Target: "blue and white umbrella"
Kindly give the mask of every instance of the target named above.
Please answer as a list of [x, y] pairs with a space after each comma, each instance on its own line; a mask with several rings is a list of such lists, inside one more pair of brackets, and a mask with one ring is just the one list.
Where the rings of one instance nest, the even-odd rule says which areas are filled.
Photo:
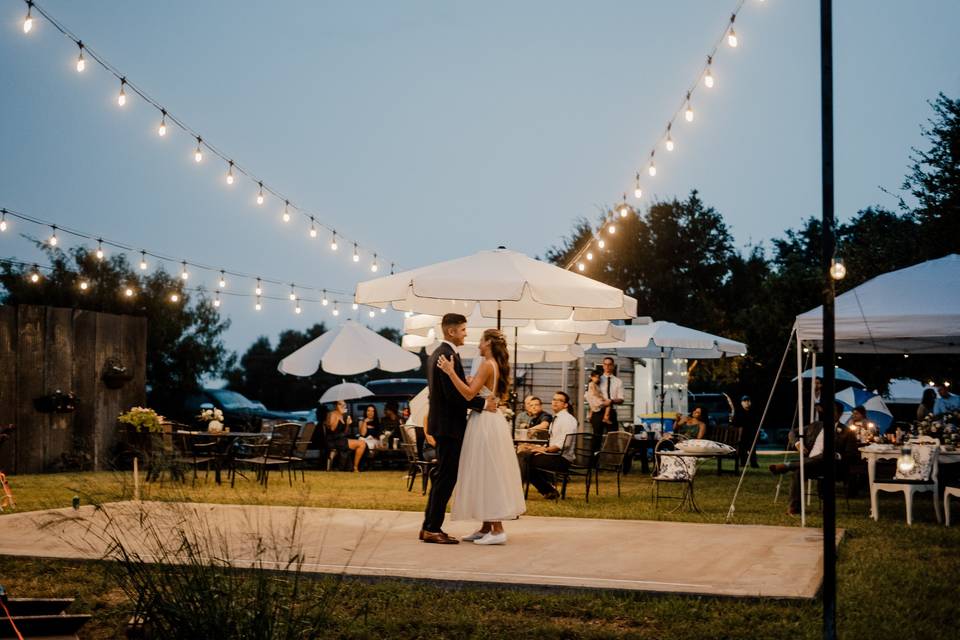
[[845, 406], [845, 411], [841, 416], [840, 420], [845, 423], [850, 418], [853, 408], [863, 405], [866, 410], [868, 419], [876, 424], [881, 433], [890, 426], [893, 420], [890, 410], [879, 395], [870, 391], [853, 387], [835, 393], [835, 399]]
[[[839, 382], [850, 382], [861, 386], [865, 386], [863, 382], [856, 376], [852, 373], [844, 369], [837, 366], [835, 369], [835, 380]], [[808, 369], [802, 373], [802, 379], [818, 378], [822, 380], [823, 376], [823, 367], [819, 366], [814, 369]], [[794, 383], [797, 379], [796, 377], [793, 379]]]

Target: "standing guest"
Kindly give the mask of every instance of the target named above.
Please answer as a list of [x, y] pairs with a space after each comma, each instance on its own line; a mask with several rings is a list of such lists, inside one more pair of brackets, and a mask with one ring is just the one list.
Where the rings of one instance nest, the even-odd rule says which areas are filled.
[[329, 412], [326, 419], [326, 439], [327, 448], [345, 456], [353, 450], [353, 471], [358, 473], [360, 462], [367, 449], [365, 440], [348, 437], [353, 422], [352, 417], [346, 414], [347, 407], [345, 401], [338, 401], [334, 409]]
[[960, 410], [960, 397], [949, 392], [949, 383], [944, 382], [937, 386], [937, 397], [934, 404], [933, 415], [939, 415]]
[[602, 442], [603, 434], [610, 431], [615, 431], [619, 429], [619, 425], [616, 406], [624, 403], [623, 382], [615, 375], [616, 371], [615, 361], [613, 357], [608, 356], [603, 359], [603, 373], [600, 380], [600, 390], [605, 400], [609, 403], [603, 415], [601, 422], [601, 432], [594, 434], [594, 448], [598, 450]]
[[551, 406], [555, 413], [555, 417], [549, 429], [549, 441], [547, 445], [521, 445], [518, 449], [518, 455], [521, 471], [525, 474], [529, 474], [529, 480], [545, 498], [552, 500], [559, 499], [559, 493], [550, 480], [551, 471], [566, 471], [575, 459], [575, 454], [572, 447], [564, 449], [567, 436], [576, 433], [579, 425], [576, 418], [569, 412], [570, 402], [569, 395], [562, 391], [556, 391], [553, 396]]
[[740, 466], [746, 466], [748, 455], [750, 466], [754, 468], [759, 468], [756, 450], [750, 451], [754, 444], [759, 425], [756, 415], [752, 410], [752, 401], [749, 395], [743, 395], [740, 402], [740, 406], [735, 410], [733, 418], [733, 426], [741, 429], [738, 445], [738, 454]]
[[695, 406], [688, 416], [684, 416], [679, 414], [673, 428], [673, 432], [688, 439], [701, 439], [705, 437], [707, 426], [705, 420], [705, 412], [702, 406]]
[[916, 420], [924, 420], [928, 416], [934, 414], [934, 408], [937, 396], [937, 392], [932, 388], [925, 388], [922, 395], [921, 401], [916, 410]]
[[604, 414], [608, 412], [611, 404], [604, 396], [600, 389], [602, 370], [602, 366], [597, 366], [589, 373], [589, 381], [584, 397], [590, 409], [590, 422], [592, 431], [596, 437], [602, 437], [603, 432], [603, 422]]

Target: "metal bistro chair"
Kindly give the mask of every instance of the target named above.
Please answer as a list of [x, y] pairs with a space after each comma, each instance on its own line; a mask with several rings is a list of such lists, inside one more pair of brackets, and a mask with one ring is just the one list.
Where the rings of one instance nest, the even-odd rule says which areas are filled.
[[269, 439], [265, 443], [245, 445], [258, 454], [247, 458], [239, 458], [235, 460], [235, 465], [248, 465], [256, 470], [258, 481], [266, 487], [268, 483], [269, 471], [273, 468], [279, 468], [286, 467], [288, 471], [288, 482], [292, 486], [293, 453], [301, 427], [301, 423], [283, 423], [274, 426]]
[[[173, 462], [178, 466], [192, 468], [192, 480], [191, 485], [195, 487], [198, 469], [201, 465], [205, 467], [205, 480], [209, 477], [210, 465], [218, 463], [217, 450], [217, 442], [211, 437], [196, 436], [186, 433], [177, 434], [176, 431], [185, 430], [181, 425], [174, 425], [173, 428], [175, 437], [174, 442], [176, 450]], [[185, 478], [181, 473], [181, 478], [185, 483]]]
[[[593, 441], [595, 435], [591, 432], [578, 432], [566, 435], [562, 452], [540, 454], [536, 455], [560, 456], [565, 452], [572, 450], [574, 454], [574, 459], [565, 470], [556, 470], [538, 469], [539, 472], [547, 473], [552, 476], [554, 485], [561, 483], [559, 492], [562, 499], [566, 499], [566, 489], [571, 476], [581, 476], [585, 478], [585, 500], [589, 502], [589, 490], [593, 471], [594, 457]], [[527, 474], [524, 490], [525, 497], [529, 494], [530, 475], [534, 470], [530, 470]]]
[[599, 486], [600, 470], [616, 472], [618, 499], [621, 494], [621, 477], [626, 456], [633, 438], [631, 433], [624, 431], [607, 432], [603, 438], [601, 449], [597, 452], [594, 466], [596, 495], [599, 495]]
[[289, 465], [291, 474], [295, 474], [295, 466], [300, 468], [302, 480], [305, 483], [305, 463], [307, 454], [307, 450], [311, 442], [316, 426], [314, 422], [306, 422], [303, 426], [295, 442], [289, 457]]
[[696, 507], [693, 498], [693, 483], [697, 468], [697, 462], [695, 458], [686, 458], [682, 456], [663, 456], [660, 450], [674, 449], [673, 442], [667, 439], [661, 439], [657, 444], [654, 450], [653, 488], [655, 508], [659, 506], [660, 494], [660, 483], [684, 484], [683, 493], [679, 496], [664, 496], [679, 499], [678, 509], [688, 503]]
[[401, 436], [401, 444], [408, 462], [407, 480], [408, 492], [411, 491], [416, 479], [418, 472], [422, 477], [422, 495], [426, 495], [430, 474], [432, 470], [436, 465], [436, 460], [429, 461], [421, 458], [418, 453], [416, 438], [414, 427], [409, 427], [405, 425], [401, 425], [399, 429]]

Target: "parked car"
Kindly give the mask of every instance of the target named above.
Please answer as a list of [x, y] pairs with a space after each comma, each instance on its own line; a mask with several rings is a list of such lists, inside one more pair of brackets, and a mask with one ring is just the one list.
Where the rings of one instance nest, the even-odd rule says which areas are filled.
[[[427, 385], [427, 380], [423, 378], [400, 378], [375, 380], [363, 385], [375, 394], [373, 395], [358, 399], [347, 401], [348, 411], [355, 421], [360, 420], [367, 405], [375, 405], [378, 415], [382, 418], [385, 405], [390, 401], [396, 402], [402, 415], [403, 409], [409, 406], [409, 401]], [[332, 408], [333, 403], [327, 403], [323, 406], [320, 418], [322, 419], [325, 412]], [[317, 415], [317, 409], [313, 409], [308, 413], [310, 421], [316, 421]]]
[[210, 407], [220, 409], [224, 415], [224, 424], [237, 431], [241, 428], [251, 430], [259, 430], [263, 420], [276, 420], [306, 422], [306, 416], [301, 413], [286, 411], [269, 410], [262, 403], [251, 400], [236, 391], [225, 389], [213, 389], [205, 388], [199, 393], [187, 397], [184, 402], [181, 420], [188, 423], [194, 422], [202, 409]]

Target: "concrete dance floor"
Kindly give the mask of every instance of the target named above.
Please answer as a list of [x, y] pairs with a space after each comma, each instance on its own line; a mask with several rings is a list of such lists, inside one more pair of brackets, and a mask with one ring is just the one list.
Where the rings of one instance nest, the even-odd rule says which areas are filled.
[[[445, 546], [420, 543], [417, 538], [422, 515], [415, 512], [153, 502], [122, 502], [90, 507], [0, 515], [0, 555], [64, 558], [103, 558], [118, 540], [128, 552], [149, 561], [180, 562], [179, 542], [184, 536], [194, 542], [204, 556], [228, 560], [232, 565], [289, 569], [300, 552], [304, 572], [502, 585], [641, 591], [779, 598], [814, 598], [822, 580], [822, 531], [810, 528], [544, 517], [526, 517], [506, 524], [510, 542], [504, 546], [486, 547], [466, 543]], [[453, 536], [471, 533], [473, 523], [447, 522], [446, 530]]]

